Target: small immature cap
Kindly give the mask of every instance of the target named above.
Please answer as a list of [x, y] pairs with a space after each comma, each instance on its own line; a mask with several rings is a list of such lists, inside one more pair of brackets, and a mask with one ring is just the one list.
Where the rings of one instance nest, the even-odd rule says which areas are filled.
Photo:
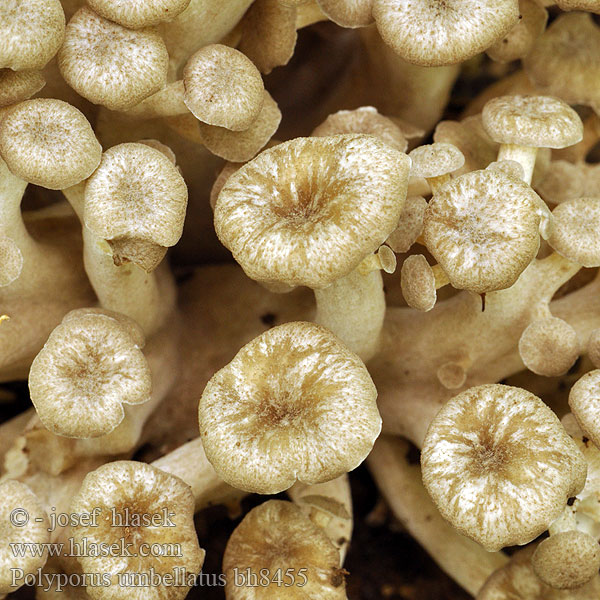
[[442, 515], [462, 533], [474, 539], [491, 552], [506, 546], [527, 543], [542, 533], [563, 510], [567, 500], [583, 488], [587, 470], [585, 459], [552, 411], [537, 397], [523, 389], [497, 384], [491, 384], [471, 388], [449, 400], [432, 421], [424, 441], [421, 462], [424, 484]]
[[[301, 598], [313, 598], [321, 600], [346, 600], [344, 572], [339, 566], [339, 553], [322, 529], [316, 525], [292, 503], [279, 500], [269, 500], [249, 512], [230, 536], [223, 558], [223, 571], [226, 577], [226, 596], [232, 600], [258, 600], [262, 598]], [[283, 592], [275, 579], [269, 584], [261, 588], [252, 585], [252, 577], [247, 577], [245, 585], [236, 584], [235, 572], [251, 575], [265, 573], [293, 573], [293, 581], [288, 581], [290, 593]]]
[[448, 143], [438, 142], [433, 144], [420, 146], [411, 151], [408, 156], [412, 159], [411, 175], [419, 177], [432, 178], [451, 173], [461, 168], [465, 162], [465, 158], [461, 151], [455, 146]]
[[437, 300], [435, 276], [431, 267], [423, 255], [412, 255], [407, 257], [402, 266], [401, 273], [401, 287], [404, 298], [409, 306], [421, 311], [428, 311], [433, 308]]
[[408, 197], [405, 203], [396, 229], [390, 234], [386, 240], [386, 244], [396, 253], [402, 253], [407, 252], [416, 241], [422, 233], [425, 212], [428, 204], [423, 197], [419, 196]]
[[78, 183], [90, 176], [100, 162], [102, 148], [85, 116], [75, 107], [61, 100], [40, 98], [24, 101], [8, 108], [0, 122], [0, 154], [5, 161], [12, 173], [26, 181], [51, 189], [65, 189]]
[[376, 389], [362, 361], [325, 328], [306, 322], [292, 322], [270, 329], [243, 347], [229, 364], [215, 374], [207, 384], [199, 404], [200, 431], [207, 457], [219, 475], [229, 484], [243, 490], [265, 494], [277, 493], [291, 487], [297, 480], [309, 483], [318, 483], [331, 480], [357, 467], [369, 453], [381, 429], [381, 421], [376, 404]]
[[183, 78], [185, 89], [184, 102], [197, 119], [207, 124], [237, 131], [246, 130], [259, 115], [264, 101], [264, 85], [259, 71], [247, 57], [237, 50], [221, 44], [212, 44], [202, 48], [189, 59], [183, 71]]
[[78, 312], [76, 316], [67, 315], [62, 324], [54, 329], [43, 348], [33, 361], [29, 376], [29, 384], [31, 399], [44, 426], [57, 435], [78, 438], [93, 438], [109, 433], [119, 425], [124, 417], [123, 404], [140, 404], [149, 400], [151, 392], [151, 374], [145, 357], [131, 337], [128, 330], [117, 320], [103, 314], [85, 313]]

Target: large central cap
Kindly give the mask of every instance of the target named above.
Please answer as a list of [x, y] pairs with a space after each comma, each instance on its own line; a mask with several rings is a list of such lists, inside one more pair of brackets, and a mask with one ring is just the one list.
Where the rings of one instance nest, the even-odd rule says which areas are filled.
[[375, 251], [397, 226], [406, 196], [410, 158], [373, 136], [357, 134], [314, 138], [297, 138], [265, 151], [230, 177], [220, 194], [215, 209], [215, 228], [220, 241], [230, 249], [247, 274], [255, 280], [323, 288], [349, 273], [369, 254]]

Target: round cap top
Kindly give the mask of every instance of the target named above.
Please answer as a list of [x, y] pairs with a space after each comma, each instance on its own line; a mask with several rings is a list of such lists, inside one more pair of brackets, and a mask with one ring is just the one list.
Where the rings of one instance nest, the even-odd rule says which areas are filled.
[[600, 449], [600, 370], [596, 369], [585, 374], [575, 383], [571, 389], [569, 396], [569, 405], [573, 414], [582, 430], [593, 442]]
[[3, 0], [0, 4], [0, 38], [2, 42], [0, 46], [0, 68], [9, 68], [16, 71], [28, 69], [40, 69], [45, 66], [56, 53], [62, 44], [65, 30], [65, 17], [60, 0]]
[[411, 255], [404, 261], [401, 271], [401, 287], [404, 298], [409, 306], [418, 310], [425, 311], [431, 310], [434, 306], [437, 300], [435, 276], [431, 267], [423, 255]]
[[29, 71], [13, 71], [10, 69], [0, 69], [0, 107], [4, 107], [29, 98], [43, 88], [46, 82], [41, 72], [33, 70]]
[[131, 30], [103, 18], [87, 7], [83, 7], [75, 13], [67, 25], [64, 43], [58, 54], [59, 69], [66, 82], [83, 97], [95, 104], [99, 104], [113, 110], [123, 110], [131, 108], [163, 87], [166, 83], [169, 56], [164, 42], [158, 33], [152, 29]]
[[298, 480], [310, 483], [329, 481], [357, 467], [369, 453], [381, 429], [381, 421], [376, 404], [376, 389], [362, 361], [326, 329], [308, 322], [292, 322], [271, 329], [244, 346], [230, 363], [215, 374], [207, 384], [199, 404], [199, 420], [201, 436], [207, 457], [221, 478], [234, 487], [248, 491], [266, 494], [278, 493], [290, 487]]
[[372, 8], [373, 6], [373, 0], [318, 0], [318, 5], [326, 16], [335, 23], [341, 26], [350, 28], [365, 27], [373, 22]]
[[67, 317], [50, 335], [47, 342], [32, 363], [29, 375], [29, 386], [32, 401], [44, 426], [58, 435], [77, 438], [93, 438], [109, 433], [121, 423], [124, 417], [123, 404], [140, 404], [149, 400], [151, 391], [151, 373], [145, 357], [131, 337], [128, 330], [117, 320], [105, 315], [77, 311], [76, 315]]
[[600, 198], [581, 198], [566, 201], [558, 205], [552, 213], [554, 217], [554, 229], [550, 238], [549, 242], [553, 249], [570, 260], [585, 267], [595, 267], [600, 266], [600, 240], [598, 236], [600, 229]]
[[7, 109], [0, 123], [0, 153], [12, 173], [24, 180], [51, 189], [63, 189], [73, 186], [90, 176], [100, 162], [102, 149], [86, 117], [75, 107], [61, 100], [40, 98], [22, 102]]
[[465, 162], [465, 158], [461, 151], [454, 145], [447, 143], [440, 142], [432, 144], [420, 146], [412, 150], [409, 155], [412, 161], [411, 174], [413, 176], [431, 178], [451, 173], [461, 168]]
[[87, 182], [85, 194], [84, 220], [87, 227], [97, 235], [111, 243], [117, 262], [131, 260], [148, 271], [152, 271], [164, 256], [164, 252], [155, 252], [157, 246], [164, 250], [178, 242], [182, 232], [187, 204], [187, 187], [178, 169], [165, 154], [145, 144], [137, 143], [124, 143], [111, 148], [103, 154], [101, 164]]
[[[235, 584], [235, 572], [242, 565], [252, 573], [259, 573], [265, 569], [270, 573], [295, 573], [297, 578], [296, 585], [302, 584], [302, 597], [326, 600], [346, 600], [344, 570], [339, 568], [340, 557], [338, 551], [321, 528], [316, 525], [295, 505], [287, 501], [269, 500], [250, 511], [234, 531], [227, 544], [223, 559], [223, 571], [226, 576], [226, 595], [233, 600], [256, 598], [248, 580], [245, 585]], [[264, 597], [283, 598], [281, 588], [274, 579], [268, 586], [262, 588]]]
[[129, 0], [88, 0], [89, 6], [98, 14], [127, 28], [134, 29], [156, 25], [164, 21], [169, 21], [185, 10], [190, 3], [190, 0], [137, 0], [133, 3]]
[[581, 587], [597, 575], [600, 567], [600, 547], [597, 541], [588, 534], [577, 530], [570, 530], [557, 533], [542, 541], [538, 546], [532, 558], [532, 563], [535, 573], [547, 584], [554, 588], [561, 589], [573, 589]]
[[[11, 544], [44, 544], [49, 542], [49, 521], [42, 504], [35, 494], [23, 483], [12, 480], [6, 480], [0, 484], [0, 496], [3, 500], [0, 504], [0, 594], [7, 594], [16, 590], [13, 583], [14, 569], [22, 569], [24, 573], [32, 573], [44, 566], [47, 558], [47, 552], [43, 552], [42, 556], [36, 556], [26, 551], [24, 556], [18, 556], [11, 547]], [[22, 511], [18, 518], [29, 516], [26, 526], [20, 526], [13, 524], [14, 520], [13, 511], [18, 510]]]
[[194, 510], [194, 498], [190, 487], [180, 479], [148, 464], [132, 461], [115, 461], [102, 466], [86, 476], [70, 507], [71, 512], [83, 514], [98, 514], [94, 524], [71, 527], [71, 535], [77, 543], [87, 542], [89, 548], [109, 547], [115, 543], [119, 548], [125, 536], [130, 556], [123, 552], [110, 553], [106, 556], [94, 556], [94, 551], [78, 558], [84, 573], [109, 573], [111, 585], [94, 588], [88, 586], [87, 593], [95, 600], [110, 598], [114, 600], [128, 600], [132, 598], [131, 583], [120, 581], [119, 574], [128, 573], [150, 576], [152, 572], [160, 577], [178, 571], [184, 584], [170, 585], [165, 581], [164, 585], [135, 588], [135, 599], [140, 600], [180, 600], [188, 594], [189, 588], [185, 583], [200, 572], [206, 554], [199, 546], [193, 520]]
[[419, 195], [407, 198], [397, 227], [387, 238], [386, 243], [394, 252], [401, 253], [407, 252], [417, 239], [422, 233], [424, 216], [428, 205], [425, 199]]
[[447, 274], [452, 285], [458, 289], [465, 289], [478, 293], [483, 293], [510, 287], [536, 255], [539, 245], [539, 222], [538, 205], [541, 201], [535, 192], [524, 182], [492, 170], [482, 170], [465, 174], [444, 185], [431, 200], [425, 214], [423, 234], [427, 247]]
[[580, 141], [583, 136], [583, 125], [580, 118], [574, 110], [562, 100], [548, 96], [515, 96], [500, 96], [487, 102], [482, 111], [483, 124], [489, 135], [496, 141], [503, 144], [512, 144], [536, 147], [559, 148], [570, 146]]
[[552, 411], [537, 397], [523, 389], [497, 384], [473, 387], [448, 401], [433, 420], [426, 435], [421, 456], [421, 462], [424, 484], [442, 515], [462, 533], [478, 542], [489, 551], [496, 551], [505, 546], [527, 543], [542, 533], [564, 508], [568, 499], [583, 487], [587, 469], [585, 459]]
[[519, 19], [518, 0], [481, 0], [476, 3], [465, 0], [374, 0], [373, 13], [379, 32], [385, 43], [392, 47], [400, 56], [409, 62], [425, 66], [439, 66], [459, 63], [483, 51], [506, 34]]
[[330, 115], [310, 135], [319, 137], [340, 134], [356, 133], [371, 134], [386, 142], [402, 152], [406, 151], [408, 143], [401, 129], [390, 119], [378, 113], [377, 108], [367, 106], [352, 110], [342, 110]]
[[183, 78], [185, 89], [184, 102], [197, 119], [208, 124], [238, 131], [247, 129], [258, 116], [264, 101], [264, 85], [259, 71], [247, 57], [237, 50], [221, 44], [214, 44], [203, 47], [188, 60], [183, 72]]
[[600, 75], [600, 28], [594, 22], [590, 13], [568, 13], [559, 15], [538, 39], [529, 54], [522, 60], [528, 77], [538, 86], [572, 104], [582, 104], [593, 105], [600, 102], [600, 89], [597, 82]]
[[265, 151], [231, 175], [219, 195], [215, 209], [215, 228], [219, 238], [251, 278], [260, 281], [323, 288], [351, 272], [369, 254], [377, 250], [397, 225], [406, 195], [410, 161], [408, 157], [375, 137], [366, 135], [342, 135], [322, 138], [296, 138]]

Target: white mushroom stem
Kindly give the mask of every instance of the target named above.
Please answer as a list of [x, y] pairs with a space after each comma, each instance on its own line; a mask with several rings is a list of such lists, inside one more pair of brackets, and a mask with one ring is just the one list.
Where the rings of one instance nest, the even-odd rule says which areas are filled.
[[152, 465], [180, 478], [191, 487], [195, 500], [195, 510], [199, 511], [213, 504], [231, 501], [245, 496], [246, 492], [235, 489], [224, 482], [216, 473], [205, 454], [201, 439], [197, 438], [154, 461]]
[[356, 268], [348, 275], [336, 281], [327, 288], [314, 290], [317, 307], [315, 321], [332, 331], [349, 349], [358, 354], [365, 363], [375, 355], [379, 347], [379, 340], [384, 320], [386, 307], [382, 276], [380, 270], [363, 273], [360, 268]]
[[505, 160], [514, 160], [522, 165], [524, 174], [523, 179], [527, 184], [531, 184], [533, 172], [535, 165], [538, 149], [535, 147], [524, 146], [513, 144], [501, 144], [498, 154], [498, 161]]
[[84, 265], [91, 283], [98, 297], [101, 307], [121, 313], [135, 320], [142, 328], [146, 336], [150, 336], [162, 326], [175, 305], [175, 286], [167, 267], [162, 266], [152, 273], [147, 273], [133, 263], [126, 263], [116, 267], [109, 244], [90, 231], [83, 222], [83, 213], [85, 182], [63, 191], [81, 221], [84, 244]]
[[421, 544], [440, 567], [462, 587], [474, 596], [493, 572], [508, 563], [508, 558], [503, 552], [487, 552], [477, 543], [461, 535], [448, 523], [444, 520], [428, 495], [422, 483], [419, 465], [410, 465], [406, 458], [409, 447], [405, 440], [382, 435], [377, 441], [367, 461], [378, 486], [396, 516], [416, 540]]

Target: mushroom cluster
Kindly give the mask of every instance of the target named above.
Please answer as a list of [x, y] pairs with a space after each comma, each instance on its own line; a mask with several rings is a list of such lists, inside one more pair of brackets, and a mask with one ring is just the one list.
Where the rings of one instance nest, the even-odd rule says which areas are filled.
[[[30, 593], [96, 600], [176, 600], [207, 584], [228, 600], [418, 597], [360, 575], [366, 554], [351, 534], [384, 515], [396, 518], [455, 584], [456, 600], [596, 600], [600, 595], [600, 15], [599, 0], [4, 0], [0, 2], [0, 597]], [[215, 506], [227, 509], [229, 527], [216, 544], [205, 536]], [[355, 485], [365, 486], [375, 508], [368, 517], [352, 504]], [[221, 569], [212, 581], [202, 572], [204, 558]], [[388, 551], [375, 544], [374, 560]], [[398, 571], [412, 557], [397, 557]]]

